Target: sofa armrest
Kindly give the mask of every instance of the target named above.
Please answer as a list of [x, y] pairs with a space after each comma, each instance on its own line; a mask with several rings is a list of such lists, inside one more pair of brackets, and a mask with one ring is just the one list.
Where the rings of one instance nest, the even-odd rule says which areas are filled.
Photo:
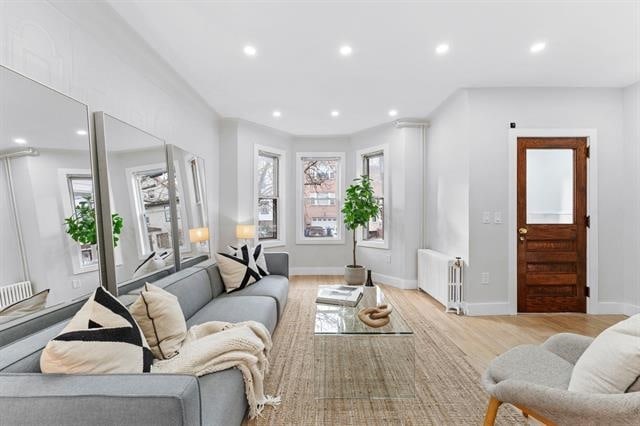
[[590, 337], [572, 333], [560, 333], [550, 337], [544, 342], [542, 346], [549, 351], [559, 356], [574, 365], [594, 339]]
[[265, 252], [265, 258], [267, 263], [267, 267], [270, 274], [277, 275], [281, 275], [289, 278], [289, 254], [285, 252]]
[[100, 424], [136, 425], [147, 424], [156, 426], [161, 425], [199, 425], [201, 420], [200, 413], [200, 392], [197, 378], [193, 376], [155, 374], [95, 375], [1, 374], [0, 379], [0, 411], [3, 424], [18, 424], [33, 425], [54, 424], [77, 425]]

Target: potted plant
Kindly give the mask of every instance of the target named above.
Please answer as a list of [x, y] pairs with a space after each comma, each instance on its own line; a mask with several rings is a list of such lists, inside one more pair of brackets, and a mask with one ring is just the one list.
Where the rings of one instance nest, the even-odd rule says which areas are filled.
[[[93, 245], [97, 244], [97, 237], [95, 209], [91, 197], [88, 196], [75, 207], [73, 215], [65, 219], [65, 223], [67, 227], [66, 231], [73, 240], [84, 245]], [[123, 218], [117, 213], [112, 213], [113, 241], [114, 247], [118, 246], [119, 236], [123, 227]]]
[[353, 264], [345, 266], [345, 279], [348, 284], [355, 285], [364, 284], [366, 277], [366, 269], [362, 266], [357, 264], [356, 257], [356, 253], [357, 241], [356, 234], [358, 227], [367, 226], [370, 220], [378, 216], [379, 212], [379, 207], [374, 195], [373, 187], [368, 176], [362, 176], [355, 179], [353, 184], [347, 188], [346, 195], [342, 212], [344, 215], [344, 222], [347, 229], [353, 231]]

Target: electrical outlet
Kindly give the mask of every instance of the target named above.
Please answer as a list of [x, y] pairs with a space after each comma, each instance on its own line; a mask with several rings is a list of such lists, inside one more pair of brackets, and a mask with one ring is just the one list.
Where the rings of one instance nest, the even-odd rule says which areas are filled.
[[503, 216], [501, 211], [495, 211], [494, 214], [494, 223], [497, 224], [502, 224], [503, 222]]
[[484, 211], [482, 215], [482, 223], [485, 224], [490, 224], [491, 222], [491, 212], [489, 211]]
[[481, 272], [480, 275], [480, 284], [484, 285], [488, 285], [490, 281], [490, 276], [489, 272]]
[[72, 287], [73, 289], [77, 289], [81, 287], [81, 280], [79, 279], [73, 279], [72, 282]]

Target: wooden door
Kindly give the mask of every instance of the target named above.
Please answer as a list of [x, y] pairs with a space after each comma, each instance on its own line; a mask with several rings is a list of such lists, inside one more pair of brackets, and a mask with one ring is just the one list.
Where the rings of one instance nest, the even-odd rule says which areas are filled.
[[586, 290], [587, 186], [587, 138], [518, 138], [517, 179], [517, 202], [518, 312], [586, 312]]

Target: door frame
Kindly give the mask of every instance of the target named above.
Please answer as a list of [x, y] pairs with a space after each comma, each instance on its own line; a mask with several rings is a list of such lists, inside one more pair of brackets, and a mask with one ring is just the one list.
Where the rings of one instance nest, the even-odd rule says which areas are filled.
[[510, 314], [517, 315], [517, 231], [517, 141], [519, 137], [586, 137], [588, 146], [590, 146], [590, 156], [587, 162], [587, 213], [590, 217], [590, 226], [587, 230], [587, 284], [590, 289], [590, 295], [587, 299], [587, 313], [598, 313], [598, 238], [597, 167], [597, 130], [584, 128], [574, 129], [540, 129], [509, 129], [509, 149], [508, 166], [509, 170], [508, 189], [508, 232], [508, 309]]

